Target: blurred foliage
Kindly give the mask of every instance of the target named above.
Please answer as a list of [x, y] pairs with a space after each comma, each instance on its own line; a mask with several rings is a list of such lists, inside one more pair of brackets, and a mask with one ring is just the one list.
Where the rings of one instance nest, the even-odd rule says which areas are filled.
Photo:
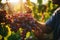
[[11, 36], [8, 37], [8, 40], [21, 40], [21, 37], [19, 31], [15, 33], [13, 31], [11, 35]]
[[1, 34], [4, 38], [8, 33], [8, 30], [6, 26], [7, 25], [0, 24], [0, 36]]
[[0, 4], [1, 2], [1, 0], [0, 0]]
[[8, 29], [5, 24], [0, 24], [0, 35], [2, 36], [2, 40], [4, 40], [4, 36], [5, 38], [8, 34]]
[[38, 21], [42, 22], [46, 22], [47, 20], [48, 19], [49, 19], [51, 15], [52, 15], [54, 11], [58, 6], [58, 5], [53, 4], [51, 0], [48, 1], [48, 4], [43, 5], [42, 2], [42, 0], [37, 0], [37, 4], [39, 5], [34, 4], [33, 10], [34, 16]]

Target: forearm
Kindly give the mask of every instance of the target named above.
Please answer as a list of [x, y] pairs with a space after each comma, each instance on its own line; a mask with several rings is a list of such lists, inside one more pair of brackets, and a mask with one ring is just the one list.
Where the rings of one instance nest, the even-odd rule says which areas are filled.
[[46, 31], [46, 27], [45, 23], [37, 23], [38, 27], [44, 32]]
[[53, 30], [51, 28], [44, 23], [39, 23], [37, 22], [38, 27], [41, 29], [43, 33], [49, 33]]

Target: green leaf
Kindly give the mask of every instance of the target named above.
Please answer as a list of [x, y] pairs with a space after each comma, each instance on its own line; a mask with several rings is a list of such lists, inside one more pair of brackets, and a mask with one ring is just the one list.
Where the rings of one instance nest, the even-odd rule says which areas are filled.
[[11, 36], [8, 37], [8, 40], [21, 40], [21, 36], [20, 36], [19, 32], [15, 33], [12, 33]]
[[7, 29], [6, 25], [4, 25], [0, 24], [0, 35], [4, 36], [3, 37], [7, 36], [8, 32], [8, 27]]

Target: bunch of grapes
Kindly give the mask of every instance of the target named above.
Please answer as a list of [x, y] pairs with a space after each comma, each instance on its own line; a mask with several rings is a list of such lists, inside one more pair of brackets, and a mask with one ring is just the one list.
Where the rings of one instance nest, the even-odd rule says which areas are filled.
[[13, 31], [17, 31], [21, 26], [23, 29], [26, 29], [30, 31], [31, 31], [33, 27], [37, 27], [36, 22], [30, 13], [24, 13], [26, 14], [20, 13], [16, 14], [14, 14], [8, 17], [10, 18], [8, 18], [10, 26]]
[[[22, 36], [24, 40], [25, 36], [25, 35], [27, 31], [33, 31], [31, 30], [37, 31], [33, 33], [39, 34], [37, 33], [40, 32], [40, 27], [37, 26], [41, 25], [33, 18], [35, 17], [32, 17], [31, 13], [26, 12], [28, 13], [19, 13], [10, 15], [7, 15], [6, 13], [6, 11], [0, 11], [0, 23], [4, 22], [10, 25], [11, 31], [17, 32], [19, 29], [20, 28], [22, 28], [26, 30], [22, 32]], [[6, 15], [8, 16], [7, 18]]]

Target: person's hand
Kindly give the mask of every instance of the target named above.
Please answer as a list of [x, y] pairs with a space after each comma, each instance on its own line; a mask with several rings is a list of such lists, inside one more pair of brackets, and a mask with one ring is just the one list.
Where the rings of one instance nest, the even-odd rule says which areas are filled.
[[37, 27], [34, 31], [35, 36], [42, 36], [40, 35], [44, 32], [39, 28], [39, 30]]
[[36, 38], [40, 40], [43, 40], [44, 38], [44, 34], [42, 30], [43, 29], [41, 29], [37, 27], [38, 28], [34, 28], [34, 31], [33, 31]]
[[[45, 34], [43, 30], [44, 29], [45, 30], [44, 24], [42, 23], [40, 23], [36, 21], [35, 23], [37, 26], [38, 27], [34, 27], [32, 28], [35, 36], [37, 38], [40, 40], [43, 40], [44, 38], [44, 34]], [[43, 24], [43, 25], [42, 26], [42, 24]]]

